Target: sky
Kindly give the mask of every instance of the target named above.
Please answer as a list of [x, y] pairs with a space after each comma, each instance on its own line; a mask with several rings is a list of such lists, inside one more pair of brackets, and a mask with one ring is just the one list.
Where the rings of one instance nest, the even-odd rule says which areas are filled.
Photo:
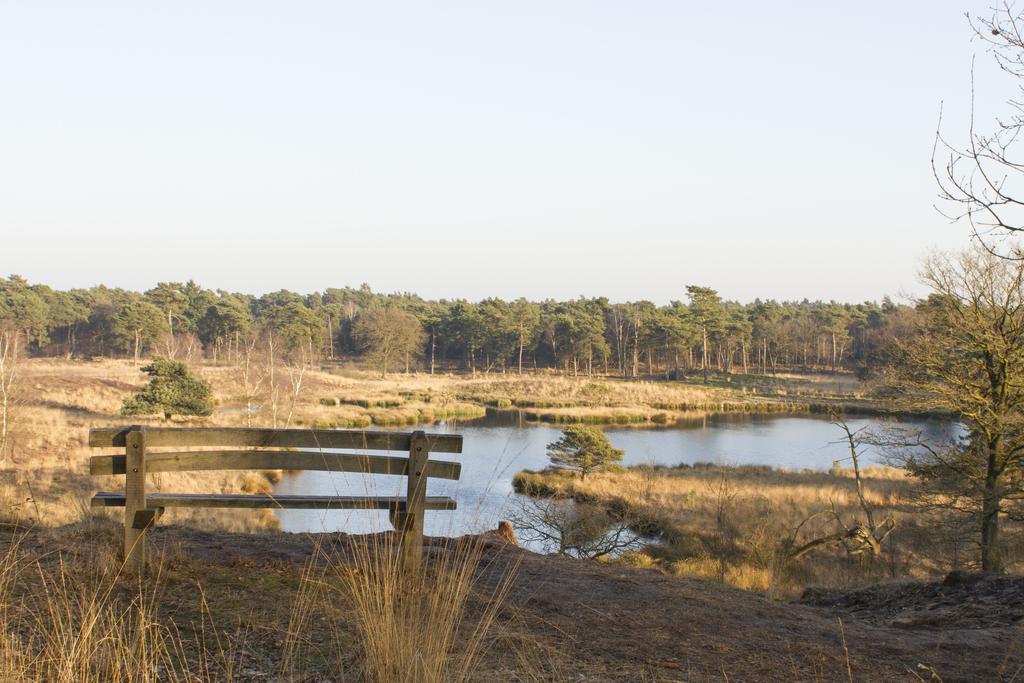
[[972, 59], [981, 121], [1015, 93], [970, 31], [964, 12], [985, 14], [990, 2], [928, 0], [846, 3], [800, 2], [443, 2], [44, 2], [0, 0], [0, 275], [15, 274], [62, 289], [104, 284], [142, 290], [160, 281], [194, 280], [208, 287], [259, 294], [283, 288], [304, 292], [368, 283], [378, 292], [411, 291], [432, 298], [608, 296], [611, 300], [683, 300], [687, 284], [713, 286], [727, 299], [823, 299], [855, 302], [922, 293], [915, 277], [920, 259], [931, 250], [964, 248], [970, 231], [938, 214], [930, 158], [941, 105], [946, 134], [962, 140], [968, 124]]

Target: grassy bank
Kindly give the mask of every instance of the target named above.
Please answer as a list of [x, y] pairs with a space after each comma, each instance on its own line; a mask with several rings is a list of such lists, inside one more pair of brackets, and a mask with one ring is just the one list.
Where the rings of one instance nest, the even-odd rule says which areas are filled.
[[[960, 526], [962, 520], [911, 510], [908, 502], [914, 483], [902, 471], [888, 468], [868, 468], [863, 474], [866, 498], [877, 521], [892, 516], [896, 529], [886, 538], [877, 557], [851, 557], [840, 543], [827, 544], [795, 560], [792, 552], [812, 540], [833, 534], [864, 521], [851, 470], [835, 469], [830, 472], [777, 470], [769, 467], [703, 465], [667, 467], [633, 467], [621, 472], [597, 472], [583, 480], [567, 471], [521, 472], [513, 480], [517, 491], [539, 497], [569, 497], [584, 505], [600, 505], [641, 533], [656, 535], [657, 541], [639, 551], [629, 552], [616, 561], [657, 569], [673, 575], [705, 578], [778, 597], [795, 596], [808, 586], [846, 587], [870, 581], [934, 577], [965, 566], [974, 530]], [[1008, 552], [1012, 569], [1020, 570], [1024, 549], [1019, 530], [1009, 529]]]

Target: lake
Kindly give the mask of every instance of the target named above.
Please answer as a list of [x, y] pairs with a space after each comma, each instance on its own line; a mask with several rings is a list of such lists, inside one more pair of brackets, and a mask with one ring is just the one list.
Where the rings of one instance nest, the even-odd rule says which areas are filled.
[[[843, 432], [824, 418], [805, 415], [795, 416], [728, 413], [698, 417], [658, 428], [608, 427], [604, 430], [615, 447], [625, 450], [624, 465], [712, 462], [731, 465], [752, 464], [791, 469], [829, 470], [834, 460], [849, 459]], [[427, 535], [460, 535], [494, 528], [516, 496], [512, 488], [513, 475], [523, 469], [542, 470], [548, 463], [545, 446], [559, 438], [561, 427], [524, 422], [517, 411], [501, 411], [476, 420], [440, 423], [424, 428], [428, 432], [456, 432], [464, 435], [464, 453], [431, 456], [463, 463], [460, 481], [429, 480], [428, 495], [448, 495], [458, 500], [457, 512], [427, 512], [425, 526]], [[273, 491], [277, 494], [355, 495], [404, 495], [405, 477], [310, 471], [285, 474]], [[391, 529], [386, 511], [338, 511], [280, 510], [276, 512], [283, 530], [293, 532], [343, 531], [365, 533]], [[960, 433], [956, 423], [928, 420], [885, 420], [875, 418], [848, 420], [851, 429], [887, 424], [921, 430], [931, 441], [948, 440]], [[862, 465], [880, 462], [880, 454], [865, 449]]]

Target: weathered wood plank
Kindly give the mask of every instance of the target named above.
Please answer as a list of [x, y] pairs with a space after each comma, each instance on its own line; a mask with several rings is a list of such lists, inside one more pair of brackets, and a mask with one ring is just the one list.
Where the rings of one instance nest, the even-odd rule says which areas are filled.
[[422, 561], [424, 522], [424, 511], [426, 507], [426, 488], [427, 482], [426, 469], [429, 459], [428, 439], [423, 431], [415, 431], [411, 439], [409, 457], [409, 469], [407, 477], [407, 503], [405, 518], [397, 518], [403, 526], [402, 545], [403, 545], [404, 571], [415, 574], [419, 569]]
[[[314, 451], [245, 451], [212, 450], [187, 452], [146, 452], [146, 469], [150, 472], [202, 471], [213, 470], [268, 470], [272, 469], [350, 472], [374, 474], [407, 475], [410, 461], [405, 457], [334, 453]], [[125, 455], [99, 455], [90, 457], [90, 475], [109, 475], [126, 474]], [[460, 478], [461, 465], [456, 462], [434, 460], [426, 464], [426, 477], [455, 480]]]
[[[408, 451], [412, 437], [410, 433], [360, 430], [284, 429], [224, 428], [187, 428], [145, 427], [140, 429], [145, 432], [147, 447], [200, 446], [301, 448]], [[90, 429], [89, 445], [93, 447], [122, 447], [126, 445], [126, 437], [133, 427]], [[460, 434], [427, 434], [430, 450], [435, 452], [461, 453], [463, 440]]]
[[[272, 495], [151, 493], [145, 497], [149, 508], [168, 507], [264, 508], [313, 509], [372, 509], [404, 511], [407, 505], [405, 497], [387, 497]], [[120, 507], [125, 505], [125, 495], [117, 492], [99, 492], [91, 500], [91, 507]], [[436, 496], [425, 498], [424, 508], [428, 510], [457, 510], [457, 502], [452, 498]]]
[[163, 514], [165, 508], [149, 508], [137, 511], [135, 514], [133, 522], [133, 528], [145, 530], [154, 525]]
[[144, 434], [140, 431], [131, 431], [126, 436], [126, 463], [124, 533], [124, 568], [126, 572], [137, 574], [144, 568], [144, 539], [145, 527], [137, 527], [135, 523], [137, 514], [147, 508], [145, 488], [146, 464], [145, 451], [146, 447]]

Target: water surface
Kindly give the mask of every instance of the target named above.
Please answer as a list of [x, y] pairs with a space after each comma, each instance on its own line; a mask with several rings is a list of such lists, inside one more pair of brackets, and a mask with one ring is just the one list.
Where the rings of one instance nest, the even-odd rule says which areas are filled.
[[[604, 430], [615, 447], [625, 450], [624, 465], [711, 462], [734, 465], [755, 464], [795, 470], [806, 469], [828, 470], [836, 459], [848, 467], [848, 450], [843, 433], [826, 419], [811, 416], [759, 415], [729, 413], [684, 420], [676, 424], [657, 428], [609, 427]], [[464, 434], [463, 454], [438, 454], [432, 458], [454, 460], [463, 463], [460, 481], [429, 480], [428, 495], [448, 495], [458, 500], [457, 512], [427, 511], [425, 526], [427, 535], [459, 535], [494, 528], [516, 502], [511, 479], [520, 469], [543, 469], [548, 463], [545, 446], [559, 438], [561, 427], [523, 422], [517, 411], [497, 412], [477, 420], [439, 423], [425, 429], [434, 432], [454, 432]], [[405, 477], [310, 471], [286, 474], [275, 487], [276, 494], [351, 495], [404, 495]], [[362, 533], [391, 529], [386, 511], [328, 511], [282, 510], [277, 512], [283, 531], [344, 531]], [[932, 441], [945, 441], [955, 436], [960, 428], [948, 422], [927, 420], [887, 421], [875, 418], [848, 420], [851, 429], [891, 425], [921, 430]], [[865, 448], [865, 464], [879, 463], [881, 454]]]

